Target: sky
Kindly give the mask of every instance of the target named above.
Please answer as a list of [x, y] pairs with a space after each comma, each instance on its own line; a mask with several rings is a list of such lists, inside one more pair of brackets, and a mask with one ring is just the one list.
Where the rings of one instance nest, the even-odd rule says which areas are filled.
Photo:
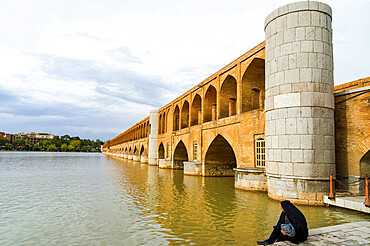
[[[0, 131], [9, 133], [30, 132], [48, 132], [58, 136], [66, 134], [83, 138], [109, 140], [149, 115], [149, 110], [160, 108], [255, 46], [264, 40], [264, 21], [267, 15], [278, 7], [293, 2], [285, 0], [134, 0], [0, 0]], [[370, 54], [370, 0], [326, 0], [333, 10], [334, 81], [336, 85], [370, 76], [369, 58]]]

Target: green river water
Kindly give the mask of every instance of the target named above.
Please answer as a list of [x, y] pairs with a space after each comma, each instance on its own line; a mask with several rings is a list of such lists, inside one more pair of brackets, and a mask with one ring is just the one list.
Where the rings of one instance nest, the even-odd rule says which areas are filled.
[[[267, 238], [281, 211], [279, 202], [269, 199], [265, 193], [238, 190], [234, 188], [234, 178], [184, 176], [182, 170], [168, 170], [102, 154], [70, 153], [0, 152], [0, 245], [161, 245], [256, 245], [255, 241]], [[307, 218], [309, 228], [313, 228], [363, 220], [370, 220], [370, 216], [362, 213], [331, 207], [320, 207], [298, 206]]]

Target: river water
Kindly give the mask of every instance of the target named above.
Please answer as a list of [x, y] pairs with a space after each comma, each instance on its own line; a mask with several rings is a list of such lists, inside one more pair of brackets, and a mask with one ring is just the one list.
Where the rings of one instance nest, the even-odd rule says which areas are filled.
[[[234, 177], [204, 177], [184, 176], [182, 170], [168, 170], [102, 154], [76, 153], [0, 152], [0, 245], [157, 245], [255, 245], [257, 240], [266, 238], [277, 221], [281, 210], [278, 202], [268, 198], [266, 193], [245, 191], [234, 189]], [[310, 228], [313, 228], [363, 220], [370, 220], [370, 216], [356, 212], [337, 208], [298, 206], [306, 216]]]

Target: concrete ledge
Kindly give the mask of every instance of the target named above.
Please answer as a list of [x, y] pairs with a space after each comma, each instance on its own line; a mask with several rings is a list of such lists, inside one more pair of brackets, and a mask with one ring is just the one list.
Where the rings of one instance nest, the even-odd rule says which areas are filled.
[[148, 160], [148, 164], [152, 166], [157, 166], [158, 164], [158, 159], [155, 157], [149, 157]]
[[324, 203], [329, 205], [334, 206], [345, 208], [362, 212], [366, 213], [370, 213], [370, 207], [367, 207], [363, 204], [365, 200], [365, 196], [344, 197], [337, 197], [334, 199], [329, 199], [328, 196], [325, 195], [323, 198]]
[[133, 157], [133, 161], [139, 162], [140, 160], [140, 156], [138, 156], [134, 155]]
[[196, 162], [183, 162], [184, 164], [184, 175], [202, 176], [202, 163]]
[[159, 159], [158, 162], [159, 168], [170, 169], [172, 169], [172, 164], [170, 159]]
[[147, 164], [148, 162], [148, 157], [146, 156], [141, 156], [140, 158], [140, 162], [144, 164]]
[[267, 191], [267, 178], [265, 173], [265, 169], [257, 168], [253, 167], [249, 167], [247, 168], [234, 168], [235, 174], [235, 188], [243, 189], [246, 190], [263, 191]]

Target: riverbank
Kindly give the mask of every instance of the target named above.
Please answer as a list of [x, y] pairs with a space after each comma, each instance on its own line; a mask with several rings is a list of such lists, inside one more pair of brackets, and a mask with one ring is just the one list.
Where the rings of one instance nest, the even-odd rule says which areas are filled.
[[[363, 221], [359, 222], [347, 223], [344, 224], [313, 229], [309, 230], [309, 237], [307, 241], [298, 245], [323, 245], [321, 246], [334, 245], [369, 245], [370, 233], [370, 221]], [[295, 244], [288, 242], [278, 242], [273, 245], [295, 245]]]

